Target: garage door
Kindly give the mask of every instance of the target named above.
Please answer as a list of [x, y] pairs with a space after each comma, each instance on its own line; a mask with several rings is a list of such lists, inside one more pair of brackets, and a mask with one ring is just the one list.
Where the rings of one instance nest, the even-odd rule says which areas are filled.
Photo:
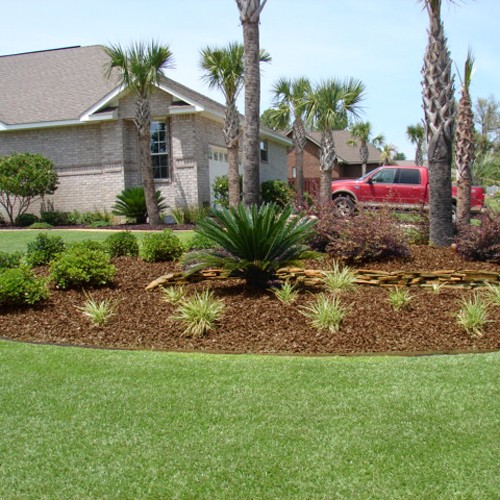
[[224, 176], [228, 176], [228, 158], [227, 149], [222, 147], [214, 146], [209, 146], [209, 169], [210, 191], [210, 201], [211, 205], [214, 205], [214, 198], [212, 186], [214, 181], [216, 177]]

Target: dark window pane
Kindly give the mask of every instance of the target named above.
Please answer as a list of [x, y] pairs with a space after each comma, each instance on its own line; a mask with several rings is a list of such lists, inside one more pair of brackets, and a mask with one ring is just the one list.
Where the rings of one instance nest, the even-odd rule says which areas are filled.
[[420, 171], [417, 169], [401, 169], [400, 171], [399, 182], [401, 184], [420, 184]]

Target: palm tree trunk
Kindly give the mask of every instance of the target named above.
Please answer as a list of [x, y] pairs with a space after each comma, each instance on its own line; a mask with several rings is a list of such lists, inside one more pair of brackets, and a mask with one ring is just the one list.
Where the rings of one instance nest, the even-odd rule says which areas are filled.
[[322, 134], [321, 148], [320, 153], [320, 203], [325, 204], [331, 200], [331, 193], [332, 171], [336, 157], [335, 145], [333, 135], [331, 131], [324, 131]]
[[228, 147], [228, 190], [229, 206], [233, 207], [237, 206], [240, 202], [240, 187], [238, 158], [239, 156], [239, 145]]
[[296, 196], [298, 201], [301, 202], [304, 197], [304, 175], [303, 166], [304, 150], [306, 142], [306, 134], [303, 122], [299, 117], [295, 117], [293, 129], [293, 141], [295, 148], [295, 166], [296, 170], [295, 185]]
[[137, 101], [136, 116], [135, 123], [138, 130], [139, 142], [139, 159], [144, 188], [146, 205], [149, 221], [151, 225], [160, 224], [159, 208], [155, 196], [155, 188], [151, 162], [150, 139], [150, 127], [151, 123], [150, 112], [150, 105], [148, 99], [142, 98]]
[[248, 18], [242, 19], [243, 29], [245, 64], [245, 115], [244, 138], [244, 169], [243, 198], [245, 205], [249, 206], [259, 203], [260, 171], [260, 140], [259, 136], [260, 116], [260, 74], [259, 17], [248, 15]]

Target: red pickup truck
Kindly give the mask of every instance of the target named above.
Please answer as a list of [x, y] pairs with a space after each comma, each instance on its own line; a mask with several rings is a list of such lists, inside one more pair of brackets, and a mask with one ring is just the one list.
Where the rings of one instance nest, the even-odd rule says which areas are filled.
[[[429, 189], [428, 168], [419, 166], [382, 166], [368, 173], [364, 176], [356, 180], [338, 180], [332, 182], [332, 199], [339, 215], [349, 215], [354, 211], [357, 203], [361, 203], [365, 206], [388, 206], [401, 209], [423, 209], [428, 208], [429, 196]], [[472, 187], [471, 194], [471, 212], [479, 212], [483, 208], [484, 200], [484, 190], [480, 187]], [[452, 186], [452, 196], [455, 208], [456, 200], [456, 186]]]

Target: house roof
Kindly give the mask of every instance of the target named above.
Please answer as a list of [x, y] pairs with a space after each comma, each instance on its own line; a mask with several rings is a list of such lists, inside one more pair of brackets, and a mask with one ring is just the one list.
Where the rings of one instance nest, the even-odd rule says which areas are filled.
[[[346, 143], [350, 140], [355, 140], [349, 131], [345, 130], [340, 130], [338, 131], [333, 131], [333, 135], [337, 157], [343, 162], [349, 164], [361, 164], [359, 153], [359, 146], [351, 146]], [[371, 144], [368, 144], [368, 163], [379, 163], [381, 152]], [[307, 134], [307, 138], [312, 142], [319, 146], [321, 145], [321, 132], [313, 131], [309, 131]]]
[[[109, 79], [104, 76], [104, 66], [110, 60], [100, 45], [82, 47], [78, 46], [51, 50], [3, 56], [0, 57], [0, 129], [36, 128], [49, 125], [62, 125], [82, 122], [91, 119], [114, 119], [109, 107], [115, 99], [123, 93], [117, 73]], [[159, 88], [194, 107], [193, 111], [208, 113], [223, 120], [226, 106], [167, 77], [162, 77]], [[288, 145], [292, 144], [289, 139], [262, 125], [262, 134]]]

